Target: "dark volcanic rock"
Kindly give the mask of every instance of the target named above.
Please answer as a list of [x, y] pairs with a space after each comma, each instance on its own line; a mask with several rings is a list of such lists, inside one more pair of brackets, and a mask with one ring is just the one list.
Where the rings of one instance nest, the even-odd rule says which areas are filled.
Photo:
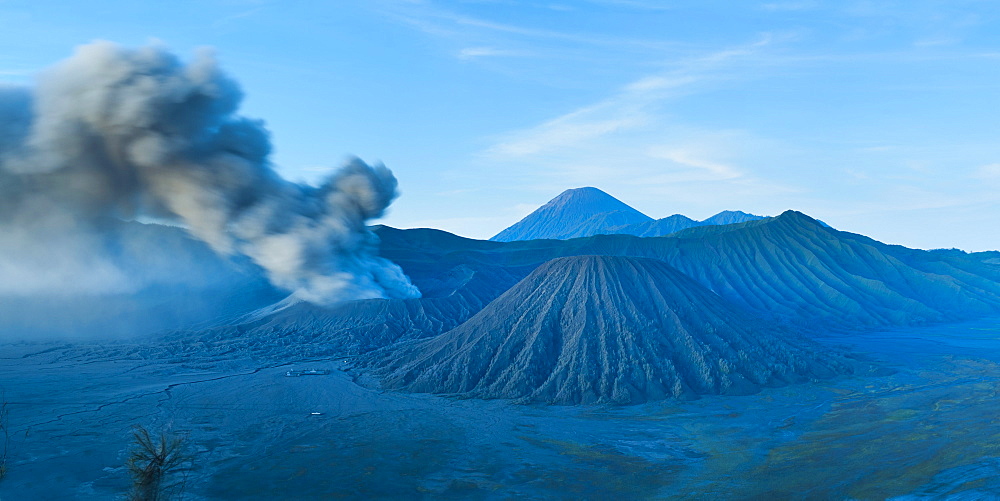
[[362, 359], [361, 364], [382, 367], [383, 387], [419, 392], [454, 394], [484, 398], [507, 398], [559, 404], [596, 403], [628, 404], [672, 397], [690, 397], [702, 394], [748, 394], [767, 386], [775, 386], [852, 371], [852, 364], [833, 356], [821, 355], [810, 342], [789, 339], [786, 334], [757, 321], [660, 260], [601, 256], [579, 256], [555, 259], [543, 265], [466, 322], [443, 335], [382, 350]]

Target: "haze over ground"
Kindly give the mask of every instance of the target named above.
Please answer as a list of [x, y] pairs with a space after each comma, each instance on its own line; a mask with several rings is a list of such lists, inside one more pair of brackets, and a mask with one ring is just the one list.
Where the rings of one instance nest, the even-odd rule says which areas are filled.
[[316, 181], [352, 153], [370, 162], [383, 161], [399, 178], [402, 195], [384, 222], [397, 227], [428, 226], [486, 239], [569, 187], [597, 186], [647, 214], [683, 213], [700, 220], [727, 208], [772, 215], [793, 207], [839, 228], [914, 247], [1000, 248], [989, 229], [1000, 214], [1000, 144], [993, 110], [998, 109], [998, 6], [983, 2], [873, 2], [853, 1], [670, 2], [597, 0], [584, 2], [465, 2], [376, 0], [368, 2], [300, 3], [219, 0], [206, 2], [97, 2], [13, 1], [0, 4], [0, 81], [27, 84], [36, 72], [69, 55], [73, 47], [102, 38], [135, 48], [155, 38], [188, 60], [196, 47], [215, 46], [223, 68], [240, 81], [247, 95], [244, 115], [266, 120], [273, 135], [277, 170], [292, 180]]

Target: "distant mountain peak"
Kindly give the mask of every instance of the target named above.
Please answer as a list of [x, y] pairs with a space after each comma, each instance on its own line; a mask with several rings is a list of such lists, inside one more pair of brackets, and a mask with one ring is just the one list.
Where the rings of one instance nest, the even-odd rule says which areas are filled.
[[566, 190], [518, 222], [499, 233], [490, 240], [507, 241], [541, 239], [562, 239], [588, 236], [601, 232], [593, 230], [611, 226], [618, 226], [649, 222], [651, 218], [603, 191], [592, 186]]
[[603, 209], [608, 208], [614, 210], [620, 210], [624, 208], [632, 209], [631, 207], [604, 191], [594, 187], [579, 187], [565, 190], [542, 206], [558, 206], [567, 203], [580, 203], [597, 206]]
[[734, 224], [763, 219], [764, 217], [734, 210], [723, 211], [703, 221], [697, 221], [679, 214], [659, 219], [653, 219], [596, 187], [582, 187], [566, 190], [518, 222], [489, 239], [503, 242], [538, 239], [564, 239], [586, 237], [601, 234], [626, 234], [643, 237], [656, 237], [699, 226]]
[[581, 187], [579, 188], [573, 188], [565, 190], [558, 196], [556, 198], [566, 197], [589, 196], [595, 196], [615, 198], [601, 190], [595, 187]]
[[736, 210], [726, 210], [702, 221], [701, 224], [706, 225], [713, 225], [732, 224], [761, 219], [763, 217]]
[[800, 211], [789, 209], [781, 213], [782, 217], [786, 215], [790, 217], [794, 217], [802, 219], [819, 223], [819, 220], [808, 215]]
[[811, 217], [806, 214], [799, 211], [789, 209], [783, 212], [774, 219], [780, 221], [786, 221], [795, 222], [801, 224], [809, 224], [821, 226], [828, 226], [816, 219]]

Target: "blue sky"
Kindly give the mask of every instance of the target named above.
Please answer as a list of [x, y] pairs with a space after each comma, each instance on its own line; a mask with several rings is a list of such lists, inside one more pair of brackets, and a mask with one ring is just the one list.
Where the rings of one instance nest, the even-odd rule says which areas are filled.
[[592, 0], [562, 1], [249, 1], [245, 0], [70, 2], [0, 0], [0, 81], [27, 85], [36, 72], [69, 55], [75, 46], [100, 38], [136, 47], [156, 39], [184, 57], [203, 46], [214, 47], [222, 63], [247, 92], [242, 113], [266, 120], [273, 136], [277, 169], [289, 179], [315, 181], [350, 154], [387, 164], [399, 178], [402, 195], [383, 222], [398, 227], [430, 226], [477, 238], [488, 238], [568, 187], [597, 186], [655, 218], [680, 213], [700, 219], [729, 208], [771, 216], [792, 207], [838, 227], [884, 241], [922, 248], [1000, 249], [1000, 4], [988, 1], [710, 1]]

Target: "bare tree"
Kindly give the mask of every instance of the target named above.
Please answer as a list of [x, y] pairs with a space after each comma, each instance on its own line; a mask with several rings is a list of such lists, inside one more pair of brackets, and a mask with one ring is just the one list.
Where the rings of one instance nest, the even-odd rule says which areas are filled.
[[133, 444], [128, 456], [127, 465], [129, 473], [132, 478], [132, 489], [128, 496], [129, 501], [166, 501], [183, 489], [183, 479], [175, 480], [173, 474], [187, 472], [193, 459], [186, 452], [186, 438], [179, 435], [173, 435], [163, 432], [154, 438], [147, 429], [141, 426], [136, 426], [133, 432]]

